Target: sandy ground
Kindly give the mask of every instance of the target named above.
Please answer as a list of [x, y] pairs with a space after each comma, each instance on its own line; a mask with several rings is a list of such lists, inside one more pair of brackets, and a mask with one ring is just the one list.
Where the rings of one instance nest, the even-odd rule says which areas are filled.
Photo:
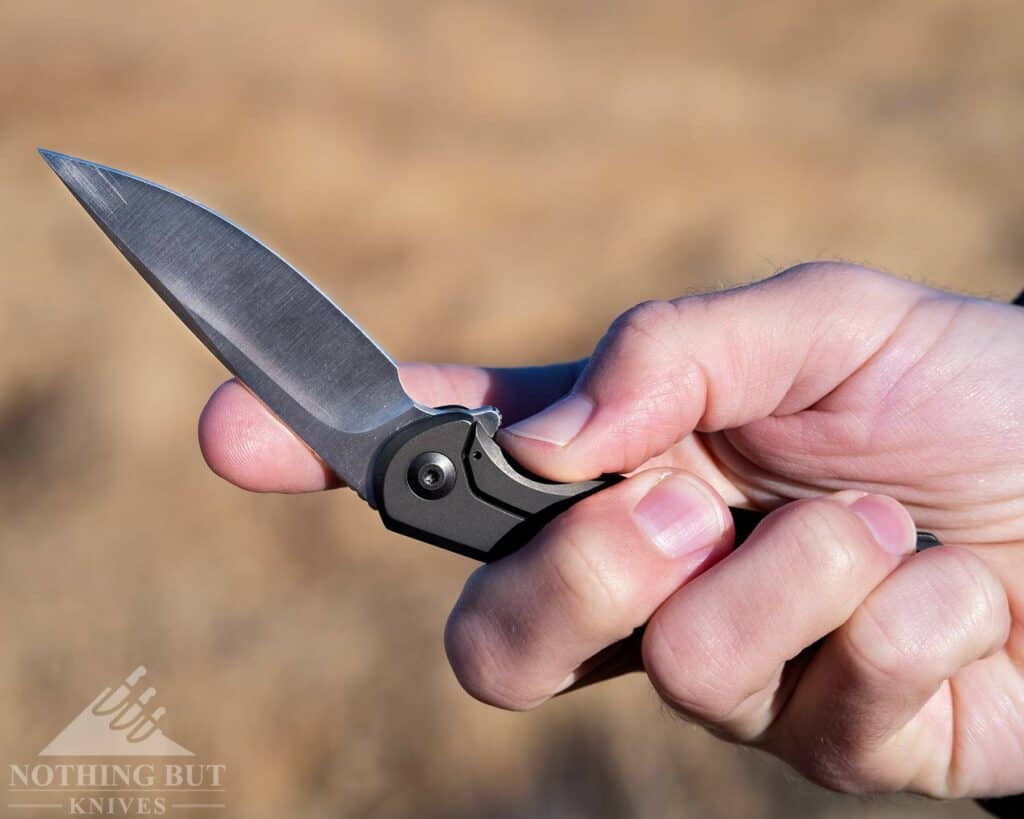
[[1024, 282], [1024, 177], [1018, 166], [1024, 130], [1024, 56], [1020, 4], [939, 2], [739, 3], [442, 2], [104, 3], [3, 0], [0, 14], [0, 763], [29, 760], [95, 693], [145, 663], [167, 709], [167, 733], [209, 760], [228, 763], [227, 815], [252, 817], [789, 817], [965, 817], [978, 815], [972, 805], [842, 798], [798, 782], [777, 763], [718, 742], [669, 716], [639, 676], [596, 687], [523, 716], [492, 711], [463, 695], [446, 668], [440, 638], [446, 613], [471, 566], [465, 560], [386, 533], [353, 495], [255, 496], [225, 486], [206, 471], [194, 442], [196, 413], [225, 373], [127, 266], [33, 153], [38, 144], [125, 168], [188, 192], [243, 223], [316, 279], [397, 357], [517, 364], [585, 355], [613, 316], [637, 301], [758, 278], [793, 262], [816, 257], [851, 258], [951, 288], [1007, 298]]

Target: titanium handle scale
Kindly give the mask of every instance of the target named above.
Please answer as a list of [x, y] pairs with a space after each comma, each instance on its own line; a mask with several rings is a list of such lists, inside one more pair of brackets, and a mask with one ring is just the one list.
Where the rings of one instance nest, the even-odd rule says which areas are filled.
[[[525, 545], [547, 522], [578, 501], [623, 479], [620, 475], [607, 475], [594, 480], [565, 484], [548, 482], [517, 469], [507, 458], [494, 440], [500, 418], [494, 411], [449, 407], [439, 414], [410, 425], [389, 438], [375, 460], [374, 499], [386, 528], [485, 562], [493, 561]], [[730, 507], [734, 522], [738, 547], [768, 513]], [[918, 532], [917, 550], [940, 544], [938, 539], [929, 532]]]

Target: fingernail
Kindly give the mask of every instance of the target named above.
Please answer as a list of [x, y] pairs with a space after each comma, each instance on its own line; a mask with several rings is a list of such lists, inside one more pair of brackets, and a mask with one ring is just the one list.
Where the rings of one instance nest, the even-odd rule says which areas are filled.
[[548, 407], [544, 410], [505, 429], [505, 433], [541, 441], [563, 447], [575, 438], [593, 413], [594, 405], [585, 395], [572, 394]]
[[897, 501], [881, 495], [866, 495], [853, 503], [849, 508], [867, 524], [878, 544], [887, 552], [894, 555], [905, 555], [915, 551], [916, 529], [909, 515]]
[[556, 694], [563, 692], [577, 682], [577, 672], [574, 671], [568, 675], [556, 689], [553, 693]]
[[722, 535], [725, 525], [719, 506], [704, 487], [682, 476], [672, 476], [663, 480], [653, 487], [634, 508], [633, 514], [638, 525], [662, 553], [669, 557], [676, 558], [708, 548]]

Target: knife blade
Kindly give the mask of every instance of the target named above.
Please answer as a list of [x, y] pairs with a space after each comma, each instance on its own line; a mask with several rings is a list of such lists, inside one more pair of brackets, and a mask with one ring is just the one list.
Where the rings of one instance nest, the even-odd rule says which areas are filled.
[[165, 188], [121, 171], [52, 151], [39, 152], [89, 214], [150, 285], [204, 344], [296, 433], [352, 488], [368, 500], [369, 468], [373, 453], [387, 437], [411, 421], [434, 413], [414, 402], [402, 388], [395, 363], [360, 327], [297, 270], [242, 229], [207, 208]]

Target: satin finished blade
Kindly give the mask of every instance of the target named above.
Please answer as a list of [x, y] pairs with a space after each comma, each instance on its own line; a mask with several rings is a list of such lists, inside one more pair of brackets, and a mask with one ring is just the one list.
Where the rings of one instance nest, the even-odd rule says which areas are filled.
[[40, 150], [41, 155], [121, 252], [197, 337], [351, 487], [371, 503], [369, 474], [377, 447], [400, 427], [433, 412], [413, 402], [401, 387], [395, 363], [363, 330], [298, 271], [249, 234], [207, 208], [161, 186], [123, 172], [63, 154]]

